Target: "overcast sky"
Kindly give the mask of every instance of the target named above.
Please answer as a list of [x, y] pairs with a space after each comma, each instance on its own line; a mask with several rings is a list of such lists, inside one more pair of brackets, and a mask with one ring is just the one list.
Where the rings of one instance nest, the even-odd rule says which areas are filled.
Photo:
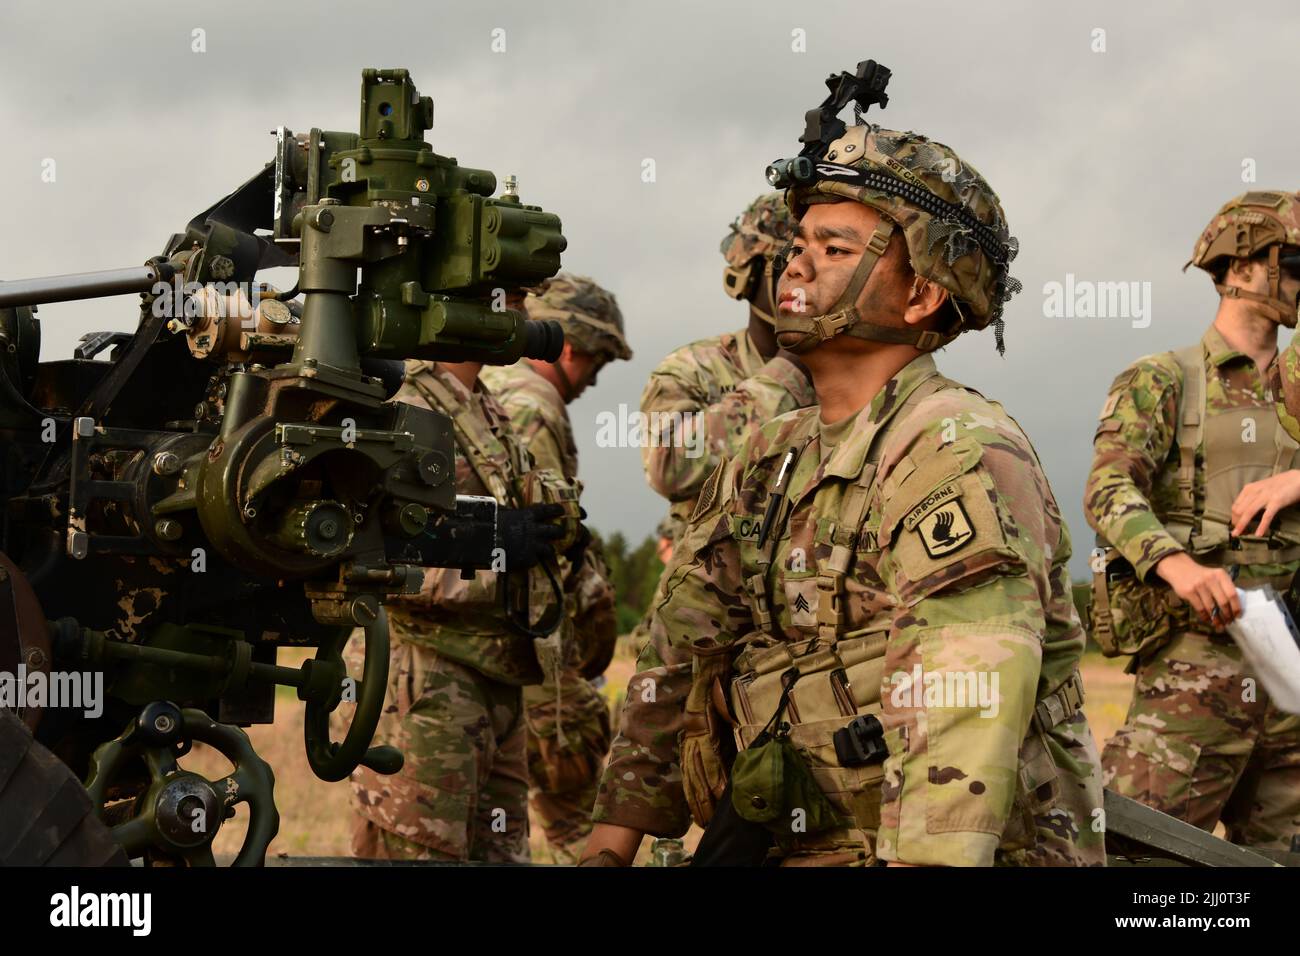
[[[890, 107], [872, 118], [890, 128], [915, 129], [951, 145], [998, 190], [1022, 252], [1012, 268], [1026, 290], [1007, 307], [1006, 358], [996, 355], [991, 332], [964, 336], [937, 359], [945, 373], [1001, 401], [1034, 440], [1075, 538], [1075, 576], [1083, 576], [1092, 539], [1080, 506], [1095, 418], [1111, 378], [1135, 357], [1196, 341], [1212, 319], [1217, 297], [1204, 273], [1180, 271], [1200, 231], [1223, 202], [1248, 188], [1300, 189], [1300, 127], [1294, 117], [1300, 14], [1293, 3], [1011, 3], [546, 2], [170, 3], [13, 3], [0, 7], [0, 114], [4, 225], [0, 232], [0, 276], [11, 278], [131, 266], [160, 251], [167, 236], [272, 159], [271, 128], [356, 130], [360, 69], [405, 66], [436, 105], [432, 147], [466, 164], [518, 175], [522, 197], [560, 215], [568, 241], [564, 268], [592, 276], [618, 294], [635, 358], [609, 367], [572, 409], [593, 525], [638, 540], [653, 529], [666, 507], [644, 484], [637, 449], [601, 449], [595, 443], [597, 414], [636, 405], [650, 369], [678, 344], [743, 326], [745, 310], [722, 293], [719, 241], [739, 211], [763, 189], [766, 163], [797, 152], [804, 112], [821, 102], [825, 77], [871, 57], [893, 69]], [[1150, 318], [1057, 318], [1045, 316], [1046, 286], [1070, 275], [1089, 281], [1150, 283]], [[43, 359], [65, 358], [85, 331], [135, 328], [134, 297], [43, 307]], [[42, 183], [42, 161], [53, 158], [57, 179]], [[656, 181], [641, 181], [645, 158], [655, 160]], [[504, 30], [505, 52], [493, 52], [493, 30]], [[196, 28], [207, 51], [194, 52]]]

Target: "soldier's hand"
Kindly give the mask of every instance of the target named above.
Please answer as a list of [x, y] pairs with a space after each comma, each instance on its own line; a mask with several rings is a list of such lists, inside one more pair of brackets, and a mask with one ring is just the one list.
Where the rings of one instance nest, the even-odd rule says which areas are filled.
[[604, 823], [595, 823], [590, 834], [578, 866], [630, 866], [633, 861], [644, 836], [643, 832], [619, 825]]
[[1192, 607], [1204, 623], [1212, 625], [1221, 630], [1241, 613], [1241, 607], [1234, 582], [1225, 570], [1202, 566], [1184, 551], [1163, 558], [1155, 567], [1156, 574], [1166, 581], [1178, 596]]
[[[563, 556], [572, 564], [576, 565], [581, 562], [585, 553], [592, 541], [592, 535], [585, 524], [579, 524], [577, 536], [573, 544], [563, 552]], [[585, 509], [580, 509], [581, 517], [586, 518]]]
[[[1236, 498], [1231, 508], [1231, 518], [1234, 537], [1245, 533], [1263, 536], [1267, 534], [1274, 518], [1279, 511], [1300, 503], [1300, 470], [1289, 470], [1271, 477], [1246, 484]], [[1246, 530], [1256, 514], [1263, 513], [1254, 533]]]
[[516, 509], [500, 509], [497, 514], [498, 541], [505, 554], [506, 566], [517, 571], [530, 568], [554, 554], [554, 542], [562, 536], [564, 530], [553, 522], [564, 514], [564, 508], [557, 504], [539, 504]]

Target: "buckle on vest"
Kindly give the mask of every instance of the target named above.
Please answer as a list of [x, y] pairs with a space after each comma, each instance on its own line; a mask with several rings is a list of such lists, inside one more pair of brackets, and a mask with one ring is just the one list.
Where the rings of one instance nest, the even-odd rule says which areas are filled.
[[1076, 669], [1066, 681], [1053, 692], [1036, 704], [1031, 724], [1041, 733], [1047, 733], [1055, 726], [1072, 717], [1082, 708], [1084, 701], [1082, 676]]

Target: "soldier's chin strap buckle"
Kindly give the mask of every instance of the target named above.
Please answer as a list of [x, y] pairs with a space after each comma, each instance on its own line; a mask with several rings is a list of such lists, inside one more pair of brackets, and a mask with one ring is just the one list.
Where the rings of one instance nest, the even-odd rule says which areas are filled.
[[[1271, 313], [1268, 318], [1290, 328], [1296, 328], [1298, 316], [1297, 303], [1289, 303], [1281, 298], [1281, 247], [1275, 243], [1269, 249], [1267, 272], [1269, 283], [1269, 291], [1267, 295], [1258, 293], [1224, 283], [1215, 283], [1215, 288], [1224, 298], [1235, 298], [1259, 303]], [[1291, 263], [1297, 257], [1287, 257], [1286, 262]]]
[[918, 336], [915, 347], [923, 351], [932, 351], [939, 348], [945, 344], [948, 340], [945, 336], [938, 332], [933, 330], [922, 330]]

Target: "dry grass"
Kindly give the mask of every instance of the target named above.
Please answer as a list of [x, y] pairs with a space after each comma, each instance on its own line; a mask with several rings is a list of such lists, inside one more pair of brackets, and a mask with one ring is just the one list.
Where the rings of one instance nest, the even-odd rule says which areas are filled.
[[[276, 798], [281, 816], [280, 832], [271, 845], [271, 853], [295, 856], [348, 856], [351, 829], [350, 788], [346, 783], [326, 783], [316, 778], [307, 765], [302, 736], [303, 707], [292, 691], [282, 688], [277, 701], [277, 723], [252, 727], [247, 730], [258, 753], [273, 767], [276, 778]], [[1086, 709], [1099, 747], [1123, 724], [1134, 679], [1122, 672], [1128, 658], [1108, 659], [1096, 653], [1085, 656], [1082, 667], [1087, 695]], [[635, 661], [623, 642], [610, 667], [603, 691], [613, 708], [619, 704]], [[224, 824], [214, 846], [217, 854], [234, 854], [242, 843], [247, 821], [246, 808], [241, 807], [236, 817]], [[187, 768], [219, 778], [230, 770], [228, 762], [211, 750], [199, 744], [184, 762]], [[531, 845], [534, 861], [541, 863], [553, 862], [539, 827], [533, 826]], [[285, 650], [281, 652], [280, 664], [297, 665], [306, 652]], [[693, 848], [701, 832], [693, 827], [686, 840], [688, 848]], [[650, 840], [644, 842], [639, 858], [642, 862], [649, 857]]]

